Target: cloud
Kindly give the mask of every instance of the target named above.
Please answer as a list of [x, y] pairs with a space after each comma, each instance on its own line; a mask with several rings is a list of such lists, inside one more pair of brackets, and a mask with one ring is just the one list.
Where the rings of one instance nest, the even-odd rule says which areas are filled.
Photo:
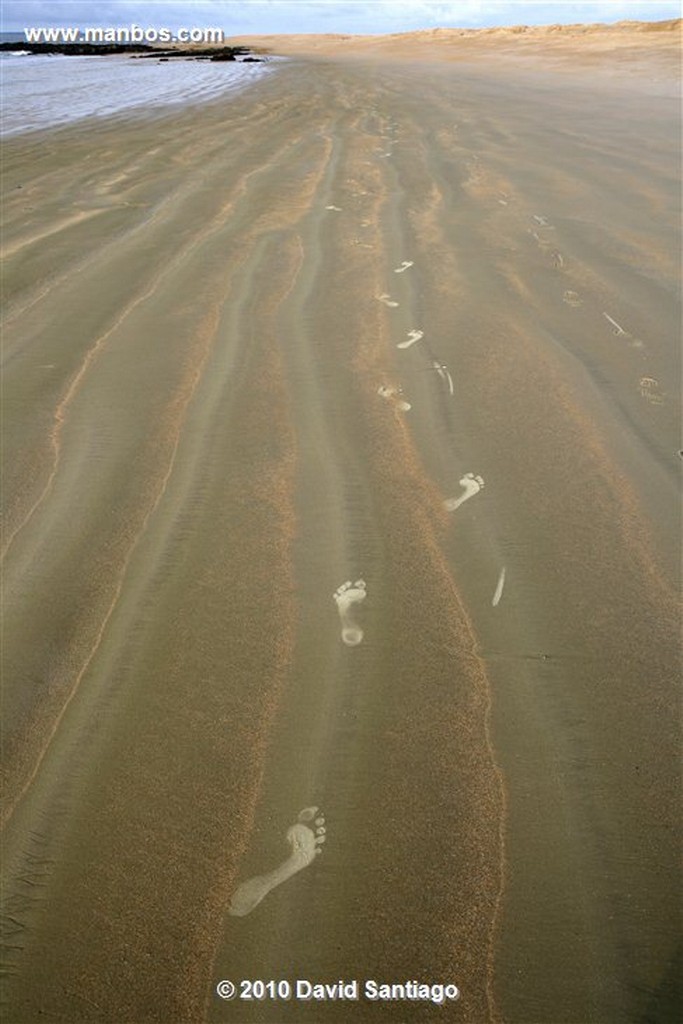
[[624, 19], [655, 20], [679, 17], [681, 7], [673, 0], [575, 0], [571, 2], [554, 2], [542, 0], [379, 0], [221, 0], [44, 0], [2, 0], [3, 31], [16, 31], [28, 26], [122, 26], [134, 23], [143, 26], [170, 27], [220, 27], [229, 33], [323, 32], [364, 33], [400, 32], [440, 26], [474, 28], [494, 25], [613, 21]]

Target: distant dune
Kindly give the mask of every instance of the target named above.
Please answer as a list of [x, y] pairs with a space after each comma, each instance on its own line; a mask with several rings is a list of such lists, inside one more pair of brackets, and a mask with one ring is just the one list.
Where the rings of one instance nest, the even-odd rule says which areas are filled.
[[435, 59], [451, 61], [494, 56], [548, 58], [565, 64], [604, 63], [636, 68], [646, 62], [673, 72], [680, 69], [682, 18], [656, 22], [621, 21], [611, 25], [585, 24], [533, 26], [521, 25], [498, 28], [472, 29], [441, 28], [383, 35], [307, 34], [247, 36], [234, 37], [230, 42], [259, 50], [290, 56], [379, 57], [385, 59]]

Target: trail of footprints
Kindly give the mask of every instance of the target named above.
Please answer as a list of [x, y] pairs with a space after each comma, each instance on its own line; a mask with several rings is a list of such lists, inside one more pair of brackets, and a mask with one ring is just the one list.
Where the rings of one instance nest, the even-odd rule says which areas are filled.
[[[229, 916], [246, 917], [276, 888], [314, 862], [326, 838], [325, 818], [317, 806], [309, 806], [300, 812], [295, 823], [288, 829], [285, 838], [291, 853], [269, 873], [252, 877], [239, 885], [232, 897], [228, 910]], [[358, 646], [363, 640], [364, 632], [357, 619], [358, 606], [367, 598], [367, 585], [362, 578], [354, 582], [347, 580], [339, 586], [332, 596], [338, 611], [341, 628], [341, 640], [348, 647]], [[459, 481], [464, 490], [461, 496], [444, 501], [446, 508], [453, 511], [483, 489], [484, 482], [481, 476], [468, 473]], [[402, 412], [408, 412], [412, 405], [404, 398], [401, 386], [381, 384], [376, 394]], [[454, 395], [453, 379], [446, 364], [433, 358], [425, 369], [436, 373], [446, 386], [450, 395]], [[408, 331], [405, 339], [397, 343], [397, 349], [406, 350], [424, 338], [424, 332], [416, 328]], [[398, 308], [400, 303], [385, 292], [375, 297], [388, 308]], [[403, 260], [394, 270], [394, 274], [403, 274], [414, 266], [414, 260]], [[341, 214], [342, 208], [334, 204], [327, 204], [324, 210]], [[499, 581], [497, 596], [493, 603], [497, 605], [503, 586]], [[380, 157], [391, 156], [391, 150], [379, 153]]]
[[[565, 260], [561, 252], [554, 246], [554, 242], [548, 236], [547, 232], [555, 232], [555, 227], [543, 214], [532, 214], [533, 227], [527, 227], [527, 232], [535, 241], [542, 252], [548, 253], [555, 269], [561, 270], [565, 269]], [[602, 311], [602, 316], [610, 326], [614, 335], [624, 340], [634, 349], [643, 349], [643, 342], [624, 327], [607, 311]], [[563, 294], [562, 299], [564, 303], [574, 308], [579, 308], [583, 306], [583, 300], [579, 294], [571, 289], [566, 289]], [[652, 404], [663, 404], [664, 399], [660, 392], [642, 387], [642, 381], [639, 387], [640, 394]]]
[[[233, 917], [244, 917], [251, 913], [271, 891], [314, 862], [326, 839], [325, 817], [314, 804], [301, 810], [295, 822], [287, 831], [285, 838], [290, 848], [290, 855], [269, 873], [253, 877], [239, 885], [232, 897], [228, 912]], [[354, 582], [347, 580], [339, 586], [332, 596], [339, 614], [342, 642], [349, 647], [356, 647], [363, 641], [364, 632], [357, 618], [358, 607], [367, 599], [367, 585], [362, 578]], [[526, 229], [543, 253], [548, 253], [556, 270], [565, 269], [565, 259], [548, 234], [557, 230], [544, 214], [536, 213], [532, 215], [533, 226]], [[485, 481], [481, 475], [468, 471], [460, 478], [461, 494], [444, 500], [444, 507], [451, 513], [485, 489]], [[403, 396], [402, 387], [384, 383], [377, 388], [377, 395], [401, 412], [408, 412], [413, 407]], [[663, 405], [664, 395], [656, 378], [644, 376], [639, 380], [639, 392], [651, 405]], [[454, 382], [446, 364], [433, 357], [425, 370], [436, 373], [446, 386], [450, 397], [454, 395]], [[602, 311], [615, 336], [625, 339], [636, 349], [643, 344], [607, 312]], [[414, 327], [396, 346], [401, 351], [409, 349], [424, 338], [424, 331]], [[496, 607], [502, 598], [506, 577], [506, 568], [502, 566], [491, 601], [492, 607]], [[573, 308], [583, 307], [583, 298], [576, 292], [567, 288], [562, 295], [563, 302]], [[388, 292], [375, 296], [376, 300], [392, 310], [400, 305]], [[404, 260], [392, 270], [396, 275], [405, 273], [415, 265], [413, 260]], [[379, 159], [391, 157], [392, 136], [381, 135], [389, 148], [377, 151]], [[514, 196], [498, 190], [497, 201], [501, 206], [508, 206], [514, 200]], [[342, 212], [342, 207], [329, 203], [324, 209], [331, 212]], [[393, 131], [398, 125], [390, 121], [388, 130]], [[483, 172], [477, 164], [478, 175]], [[358, 239], [355, 244], [366, 245]], [[683, 457], [683, 449], [678, 454]]]

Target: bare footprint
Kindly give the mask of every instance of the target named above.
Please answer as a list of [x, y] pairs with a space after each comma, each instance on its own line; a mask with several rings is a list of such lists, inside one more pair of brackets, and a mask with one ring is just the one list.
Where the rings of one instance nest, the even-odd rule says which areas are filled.
[[659, 382], [656, 379], [648, 377], [642, 377], [639, 382], [639, 392], [650, 404], [657, 405], [664, 405], [664, 396], [661, 390]]
[[256, 876], [241, 884], [233, 895], [228, 912], [232, 916], [243, 917], [247, 915], [275, 888], [312, 863], [317, 855], [321, 853], [321, 845], [326, 839], [325, 820], [315, 805], [303, 809], [299, 814], [296, 823], [289, 828], [286, 834], [286, 840], [291, 849], [291, 854], [285, 861], [272, 871], [264, 875]]
[[402, 349], [406, 349], [408, 348], [423, 337], [423, 332], [420, 330], [411, 330], [408, 334], [408, 340], [397, 343], [397, 348]]
[[350, 609], [354, 604], [362, 602], [367, 596], [366, 584], [364, 580], [359, 580], [354, 583], [347, 581], [338, 588], [333, 597], [337, 605], [342, 625], [342, 641], [349, 646], [357, 646], [362, 640], [364, 635], [363, 630], [359, 627], [350, 614]]
[[464, 488], [464, 492], [460, 497], [448, 499], [444, 501], [444, 505], [448, 511], [454, 511], [470, 498], [479, 492], [485, 485], [482, 477], [468, 472], [464, 477], [459, 480], [460, 485]]
[[378, 296], [377, 295], [377, 300], [389, 307], [394, 308], [399, 306], [399, 303], [392, 299], [387, 293], [384, 293]]
[[414, 261], [403, 261], [399, 267], [394, 269], [394, 273], [402, 273], [414, 265]]
[[563, 294], [563, 301], [567, 304], [573, 307], [580, 307], [583, 303], [583, 301], [579, 295], [574, 291], [570, 290], [566, 290]]
[[387, 400], [392, 400], [398, 409], [402, 411], [409, 411], [412, 407], [410, 403], [399, 397], [402, 393], [402, 389], [386, 385], [381, 385], [377, 392], [380, 396]]

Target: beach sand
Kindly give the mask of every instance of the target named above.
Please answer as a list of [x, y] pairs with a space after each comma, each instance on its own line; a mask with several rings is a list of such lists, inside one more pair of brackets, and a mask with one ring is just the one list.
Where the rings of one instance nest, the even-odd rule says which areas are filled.
[[[678, 34], [631, 30], [586, 63], [581, 41], [537, 48], [526, 62], [503, 35], [479, 55], [422, 42], [333, 45], [262, 39], [273, 52], [302, 54], [242, 95], [145, 119], [120, 117], [12, 139], [4, 144], [3, 552], [4, 1014], [10, 1024], [101, 1022], [488, 1021], [616, 1024], [677, 1020], [679, 729], [680, 251], [678, 86], [669, 56]], [[222, 1001], [214, 992], [220, 979], [455, 983], [458, 1002]], [[326, 840], [248, 914], [227, 913], [238, 886], [279, 866], [290, 853], [284, 837], [303, 808], [315, 808], [295, 835]], [[367, 596], [347, 607], [333, 596], [348, 581]]]

